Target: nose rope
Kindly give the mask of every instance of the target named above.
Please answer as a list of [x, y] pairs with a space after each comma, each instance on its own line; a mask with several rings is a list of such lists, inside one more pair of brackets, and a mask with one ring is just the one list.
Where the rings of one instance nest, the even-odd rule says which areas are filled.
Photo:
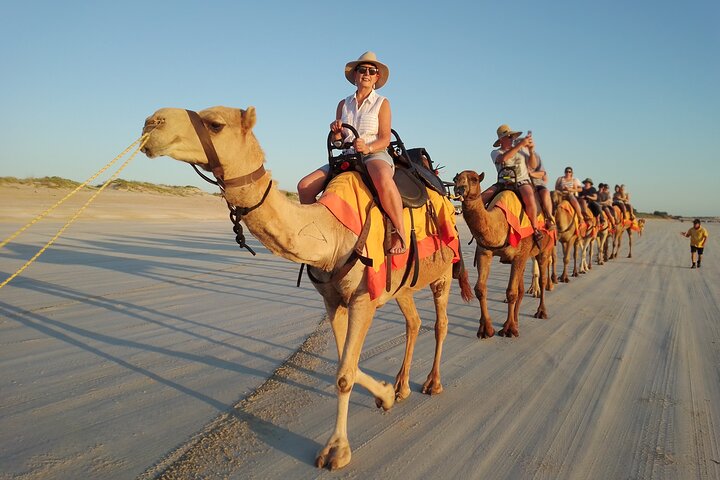
[[[104, 184], [100, 187], [72, 217], [36, 254], [14, 273], [0, 284], [0, 289], [6, 285], [26, 269], [51, 246], [110, 183], [117, 178], [119, 174], [134, 158], [149, 140], [149, 132], [144, 134], [121, 154], [94, 176], [89, 179], [82, 185], [51, 208], [47, 210], [24, 228], [19, 230], [15, 236], [44, 216], [67, 198], [100, 174], [121, 157], [137, 143], [141, 143], [135, 151]], [[2, 244], [4, 245], [12, 239], [12, 237]]]
[[144, 142], [138, 149], [142, 148], [147, 139], [149, 132], [148, 132], [135, 141], [122, 152], [96, 173], [81, 184], [54, 205], [44, 211], [27, 224], [16, 231], [0, 243], [0, 248], [5, 246], [34, 224], [46, 216], [55, 209], [104, 172], [124, 156], [139, 142]]

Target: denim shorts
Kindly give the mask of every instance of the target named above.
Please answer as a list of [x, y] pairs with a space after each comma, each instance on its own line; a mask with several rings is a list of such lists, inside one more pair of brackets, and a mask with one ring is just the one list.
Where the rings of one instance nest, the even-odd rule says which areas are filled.
[[395, 167], [394, 162], [387, 150], [382, 150], [363, 157], [363, 163], [367, 164], [369, 162], [378, 160], [387, 163], [394, 170]]

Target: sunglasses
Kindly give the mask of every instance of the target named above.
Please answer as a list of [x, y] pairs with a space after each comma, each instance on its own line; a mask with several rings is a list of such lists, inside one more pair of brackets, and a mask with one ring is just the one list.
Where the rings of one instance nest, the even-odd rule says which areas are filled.
[[573, 171], [571, 170], [565, 170], [565, 173], [573, 173]]
[[376, 75], [379, 71], [376, 67], [372, 67], [360, 66], [356, 68], [356, 71], [361, 74], [363, 74]]

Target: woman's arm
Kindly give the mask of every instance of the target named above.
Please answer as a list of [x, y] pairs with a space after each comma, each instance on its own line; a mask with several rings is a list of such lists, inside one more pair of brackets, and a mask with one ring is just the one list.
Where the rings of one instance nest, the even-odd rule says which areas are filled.
[[389, 100], [385, 99], [381, 105], [378, 117], [379, 124], [378, 129], [378, 136], [376, 140], [367, 145], [373, 153], [386, 149], [389, 145], [391, 140], [391, 108], [389, 104]]

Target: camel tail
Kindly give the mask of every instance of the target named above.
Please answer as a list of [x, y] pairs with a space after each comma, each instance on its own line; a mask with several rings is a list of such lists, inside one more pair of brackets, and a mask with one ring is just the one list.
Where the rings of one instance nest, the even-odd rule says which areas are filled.
[[469, 282], [467, 271], [465, 267], [460, 247], [458, 244], [459, 261], [453, 264], [452, 277], [457, 279], [461, 290], [461, 298], [468, 304], [474, 297], [473, 290]]
[[453, 277], [458, 279], [458, 281], [461, 291], [461, 296], [464, 301], [468, 304], [474, 297], [473, 290], [469, 282], [468, 275], [467, 271], [464, 266], [462, 259], [454, 265], [454, 273]]
[[461, 276], [458, 280], [461, 290], [461, 296], [464, 301], [468, 303], [473, 299], [474, 295], [472, 288], [469, 282], [468, 277], [467, 271], [463, 269]]

